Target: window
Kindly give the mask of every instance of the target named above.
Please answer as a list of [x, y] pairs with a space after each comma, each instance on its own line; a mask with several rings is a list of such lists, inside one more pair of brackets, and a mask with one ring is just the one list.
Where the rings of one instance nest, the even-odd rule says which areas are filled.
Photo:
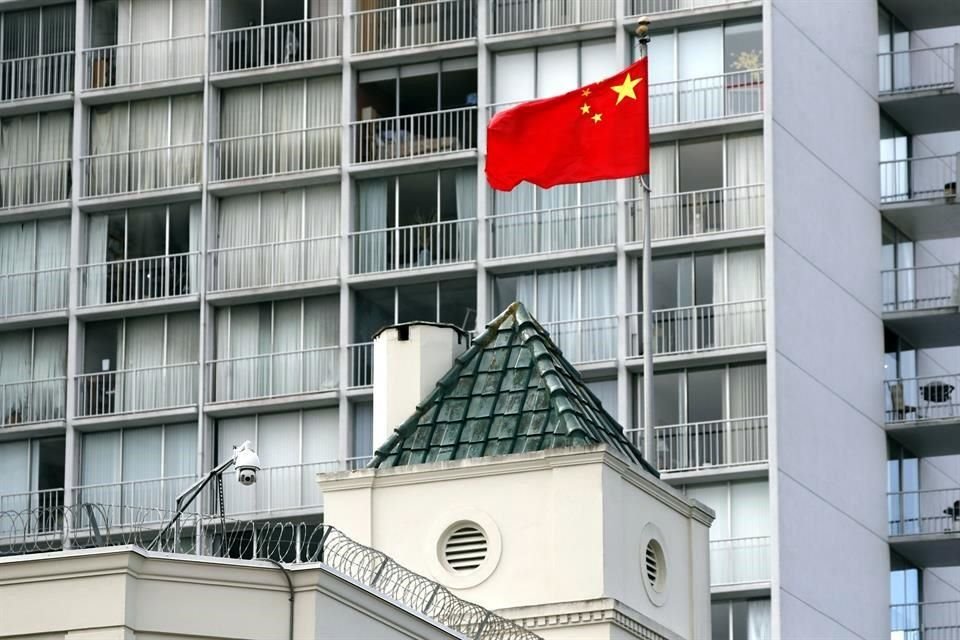
[[888, 497], [889, 531], [891, 536], [927, 533], [921, 529], [922, 522], [920, 510], [920, 460], [914, 453], [888, 438], [888, 462], [887, 466], [888, 482]]
[[614, 420], [619, 421], [618, 390], [616, 380], [595, 380], [585, 382], [586, 385], [595, 396], [600, 400], [602, 407]]
[[769, 598], [754, 598], [756, 599], [714, 601], [711, 606], [712, 620], [712, 640], [768, 640], [772, 639], [771, 616], [771, 602]]
[[[920, 605], [923, 601], [923, 572], [899, 554], [891, 553], [890, 589], [891, 617], [891, 638], [898, 640], [921, 640], [921, 628], [939, 628], [938, 618], [942, 620], [943, 616], [936, 608], [923, 612], [925, 614], [934, 614], [932, 619], [925, 619], [921, 625], [921, 609]], [[949, 626], [949, 622], [943, 626]]]
[[0, 426], [64, 419], [67, 336], [66, 326], [12, 331], [0, 333], [0, 388], [3, 392], [0, 408]]
[[882, 202], [889, 202], [909, 199], [913, 193], [911, 170], [912, 166], [909, 161], [912, 156], [912, 137], [887, 116], [881, 113], [880, 126], [881, 198]]
[[[878, 53], [885, 54], [908, 51], [910, 47], [910, 32], [900, 21], [881, 6], [878, 6]], [[879, 89], [881, 93], [905, 88], [910, 86], [910, 55], [880, 55], [879, 60]]]
[[71, 178], [72, 116], [70, 112], [55, 112], [0, 118], [0, 165], [5, 169], [0, 175], [0, 208], [8, 208], [68, 200], [70, 196]]
[[538, 98], [555, 96], [587, 84], [601, 80], [616, 73], [623, 65], [618, 64], [614, 41], [610, 38], [513, 51], [495, 52], [493, 64], [493, 103], [504, 105]]
[[398, 323], [414, 321], [441, 322], [452, 324], [466, 331], [473, 330], [476, 320], [476, 279], [469, 278], [394, 287], [354, 291], [354, 340], [359, 343], [368, 342], [380, 328]]
[[69, 253], [70, 247], [70, 221], [67, 217], [5, 224], [0, 225], [0, 272], [7, 276], [0, 281], [0, 317], [63, 309], [67, 307]]
[[[64, 437], [55, 437], [5, 442], [0, 442], [0, 469], [4, 470], [0, 477], [0, 512], [25, 512], [29, 510], [54, 510], [63, 504], [65, 441]], [[11, 518], [6, 518], [7, 523], [0, 523], [0, 533], [9, 532], [13, 526], [23, 526], [13, 523]], [[54, 518], [52, 513], [47, 517]]]
[[365, 465], [374, 451], [374, 446], [379, 446], [383, 443], [373, 443], [372, 438], [372, 422], [373, 406], [371, 402], [352, 403], [353, 419], [351, 426], [351, 458], [354, 462], [354, 467], [359, 468]]
[[915, 260], [916, 247], [914, 241], [888, 222], [884, 221], [882, 228], [882, 299], [884, 312], [911, 308], [916, 302], [917, 274]]
[[74, 74], [75, 8], [73, 4], [65, 4], [2, 13], [2, 58], [6, 77], [0, 90], [0, 100], [16, 100], [57, 94], [72, 91]]
[[[917, 351], [912, 345], [889, 329], [884, 329], [885, 350], [884, 359], [884, 377], [886, 389], [885, 400], [885, 417], [887, 422], [894, 422], [917, 418], [917, 409], [920, 405], [920, 396], [917, 375]], [[948, 412], [953, 410], [947, 407]]]

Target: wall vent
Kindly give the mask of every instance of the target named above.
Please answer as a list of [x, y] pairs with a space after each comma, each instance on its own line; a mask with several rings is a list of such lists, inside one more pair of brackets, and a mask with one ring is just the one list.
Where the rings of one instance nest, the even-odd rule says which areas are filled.
[[486, 559], [488, 552], [488, 543], [485, 533], [476, 524], [466, 523], [453, 528], [448, 534], [442, 545], [443, 560], [449, 569], [455, 572], [467, 572], [478, 568]]

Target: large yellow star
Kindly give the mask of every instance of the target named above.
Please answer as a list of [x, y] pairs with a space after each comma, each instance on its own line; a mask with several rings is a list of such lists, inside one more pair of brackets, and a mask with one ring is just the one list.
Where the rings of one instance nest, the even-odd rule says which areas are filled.
[[616, 102], [617, 105], [626, 97], [636, 100], [636, 96], [633, 88], [643, 80], [643, 77], [632, 81], [630, 74], [627, 72], [625, 79], [621, 85], [612, 86], [611, 89], [619, 95]]
[[581, 107], [580, 109], [583, 115], [584, 113], [585, 115], [590, 113], [590, 106], [586, 103], [584, 103]]

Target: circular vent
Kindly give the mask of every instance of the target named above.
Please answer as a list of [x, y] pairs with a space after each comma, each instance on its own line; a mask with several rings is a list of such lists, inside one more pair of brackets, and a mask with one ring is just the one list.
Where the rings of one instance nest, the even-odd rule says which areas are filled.
[[442, 550], [444, 563], [452, 570], [456, 572], [466, 572], [471, 571], [479, 567], [487, 557], [488, 545], [485, 533], [476, 524], [468, 523], [457, 526], [449, 533], [442, 545]]
[[644, 573], [646, 580], [651, 587], [658, 592], [662, 590], [663, 585], [664, 565], [664, 557], [662, 548], [657, 541], [651, 539], [646, 545], [644, 557]]

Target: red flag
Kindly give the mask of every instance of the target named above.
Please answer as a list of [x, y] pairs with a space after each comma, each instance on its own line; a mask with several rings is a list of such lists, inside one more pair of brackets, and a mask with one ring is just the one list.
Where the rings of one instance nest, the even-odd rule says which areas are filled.
[[647, 59], [643, 58], [612, 77], [556, 97], [534, 100], [496, 114], [488, 126], [486, 172], [488, 181], [495, 190], [510, 191], [524, 180], [544, 188], [562, 184], [638, 176], [649, 173], [648, 73]]

